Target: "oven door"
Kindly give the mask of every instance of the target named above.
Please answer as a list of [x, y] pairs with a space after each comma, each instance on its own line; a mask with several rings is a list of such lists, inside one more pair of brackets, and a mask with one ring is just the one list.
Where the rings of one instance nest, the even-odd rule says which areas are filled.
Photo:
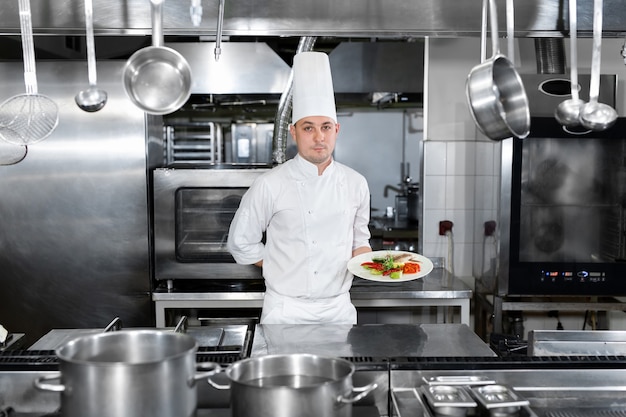
[[242, 197], [254, 180], [268, 169], [156, 169], [153, 174], [154, 246], [155, 278], [159, 280], [204, 279], [261, 279], [261, 269], [252, 265], [238, 265], [227, 251], [226, 244], [230, 224]]
[[[532, 138], [514, 141], [512, 166], [510, 246], [509, 272], [506, 295], [626, 295], [626, 231], [625, 218], [626, 196], [626, 139], [614, 136], [615, 130], [611, 128], [611, 132], [591, 133], [577, 137]], [[626, 121], [621, 118], [619, 133], [626, 125]]]

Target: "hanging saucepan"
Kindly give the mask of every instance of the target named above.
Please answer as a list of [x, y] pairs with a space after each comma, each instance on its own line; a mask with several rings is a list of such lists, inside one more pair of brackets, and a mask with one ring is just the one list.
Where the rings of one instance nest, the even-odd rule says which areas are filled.
[[[497, 22], [497, 10], [494, 0], [489, 0], [489, 9], [493, 56], [489, 59], [473, 68], [466, 81], [466, 94], [471, 113], [478, 128], [489, 138], [493, 140], [500, 140], [512, 137], [525, 138], [530, 132], [530, 116], [528, 100], [521, 78], [510, 61], [499, 50]], [[482, 27], [486, 25], [485, 19]]]
[[20, 162], [26, 157], [28, 149], [27, 145], [19, 145], [8, 142], [4, 140], [0, 140], [0, 166], [5, 166], [12, 165], [16, 164]]
[[175, 50], [163, 46], [162, 9], [164, 0], [151, 0], [152, 31], [152, 39], [153, 45], [142, 49], [136, 52], [128, 59], [123, 72], [123, 83], [125, 91], [134, 104], [147, 113], [161, 115], [170, 113], [178, 109], [189, 99], [190, 95], [192, 78], [190, 66], [184, 57]]

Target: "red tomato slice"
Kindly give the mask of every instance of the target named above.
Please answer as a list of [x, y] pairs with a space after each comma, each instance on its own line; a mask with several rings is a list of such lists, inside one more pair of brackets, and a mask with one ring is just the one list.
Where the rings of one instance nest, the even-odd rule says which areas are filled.
[[411, 274], [416, 273], [420, 271], [420, 265], [416, 263], [405, 263], [403, 269], [403, 273], [406, 274]]

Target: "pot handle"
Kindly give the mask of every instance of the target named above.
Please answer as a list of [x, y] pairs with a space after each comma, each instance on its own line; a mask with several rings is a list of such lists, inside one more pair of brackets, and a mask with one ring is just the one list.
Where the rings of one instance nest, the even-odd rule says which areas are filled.
[[208, 383], [214, 388], [220, 390], [227, 390], [231, 389], [231, 386], [230, 385], [226, 385], [220, 384], [214, 381], [213, 381], [211, 377], [210, 376], [207, 380]]
[[203, 372], [196, 373], [189, 381], [189, 386], [193, 385], [198, 381], [207, 378], [207, 380], [211, 376], [222, 371], [221, 367], [218, 363], [212, 362], [206, 362], [202, 363], [196, 363], [196, 369]]
[[44, 391], [59, 392], [63, 392], [66, 390], [66, 386], [61, 384], [55, 384], [45, 383], [44, 381], [60, 379], [62, 375], [59, 373], [57, 374], [45, 375], [38, 378], [34, 381], [34, 387], [40, 390]]
[[378, 383], [373, 383], [363, 387], [353, 388], [353, 392], [359, 392], [359, 394], [353, 397], [349, 398], [339, 395], [335, 401], [346, 404], [351, 404], [357, 402], [367, 396], [367, 395], [378, 387]]

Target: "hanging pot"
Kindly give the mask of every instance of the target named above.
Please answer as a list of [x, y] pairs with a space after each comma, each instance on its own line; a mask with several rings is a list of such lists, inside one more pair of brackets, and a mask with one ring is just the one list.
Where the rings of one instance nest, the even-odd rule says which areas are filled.
[[[63, 417], [129, 417], [134, 416], [169, 417], [173, 416], [188, 417], [195, 415], [197, 404], [197, 392], [196, 381], [207, 378], [215, 373], [220, 365], [213, 363], [204, 364], [205, 372], [196, 372], [196, 340], [190, 335], [170, 331], [152, 330], [123, 330], [85, 336], [73, 339], [56, 350], [60, 372], [38, 378], [34, 382], [36, 389], [61, 393], [61, 408]], [[44, 381], [60, 379], [60, 385]]]
[[[521, 78], [508, 58], [500, 53], [498, 41], [497, 12], [494, 0], [489, 0], [489, 13], [493, 56], [489, 59], [474, 67], [470, 73], [466, 82], [466, 95], [472, 116], [478, 128], [489, 138], [493, 140], [500, 140], [512, 137], [525, 138], [530, 133], [530, 116], [528, 100]], [[486, 24], [486, 19], [483, 19], [483, 28]]]
[[28, 149], [27, 145], [17, 145], [0, 139], [0, 166], [4, 166], [13, 165], [18, 163], [22, 161], [26, 157]]
[[[231, 389], [231, 408], [233, 417], [350, 417], [352, 412], [352, 404], [360, 400], [377, 388], [377, 384], [373, 383], [361, 388], [353, 388], [352, 377], [356, 369], [352, 363], [343, 359], [326, 357], [309, 354], [287, 354], [285, 355], [269, 355], [251, 358], [236, 362], [228, 367], [225, 372], [230, 381], [230, 385], [219, 385], [209, 378], [209, 383], [216, 389]], [[353, 392], [359, 392], [357, 396], [352, 396]]]
[[191, 69], [185, 58], [178, 52], [173, 49], [163, 46], [162, 11], [164, 0], [151, 0], [152, 23], [153, 29], [152, 37], [153, 45], [142, 49], [134, 53], [128, 60], [123, 71], [123, 83], [125, 91], [134, 104], [147, 113], [158, 115], [167, 114], [179, 109], [190, 97], [192, 80]]

